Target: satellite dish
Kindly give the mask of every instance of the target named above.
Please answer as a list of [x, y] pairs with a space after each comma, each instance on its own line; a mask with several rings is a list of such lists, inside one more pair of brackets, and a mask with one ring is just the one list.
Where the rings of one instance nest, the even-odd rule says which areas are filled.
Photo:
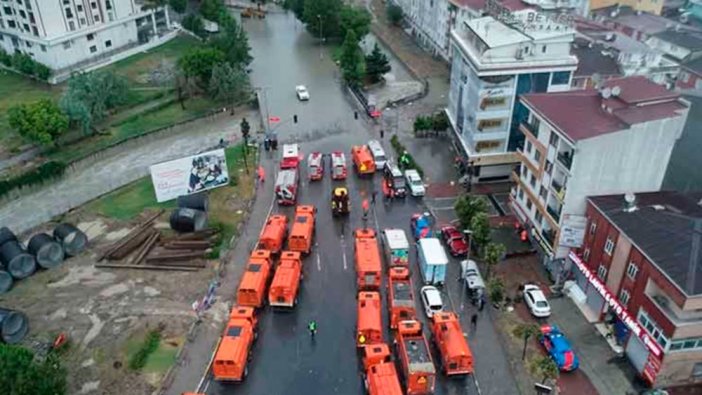
[[601, 93], [602, 97], [606, 99], [610, 98], [612, 94], [612, 92], [611, 88], [607, 87], [608, 88], [604, 88]]
[[632, 204], [634, 203], [636, 198], [634, 193], [630, 192], [629, 192], [625, 194], [624, 198], [627, 203], [631, 205]]
[[611, 95], [614, 97], [616, 97], [620, 95], [621, 93], [621, 88], [618, 86], [613, 86], [611, 90]]

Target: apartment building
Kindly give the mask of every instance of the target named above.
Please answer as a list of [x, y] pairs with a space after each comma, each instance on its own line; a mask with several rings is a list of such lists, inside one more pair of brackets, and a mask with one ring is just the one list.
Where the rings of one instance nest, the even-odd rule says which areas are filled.
[[402, 8], [405, 20], [409, 25], [411, 33], [416, 39], [420, 46], [435, 56], [448, 60], [449, 56], [448, 34], [451, 21], [449, 0], [392, 0], [395, 4]]
[[528, 112], [526, 120], [519, 127], [526, 138], [526, 144], [517, 152], [521, 162], [512, 175], [516, 184], [511, 193], [511, 204], [520, 221], [525, 225], [538, 248], [544, 265], [557, 278], [563, 274], [563, 260], [571, 249], [581, 247], [585, 226], [586, 196], [660, 190], [673, 147], [681, 135], [690, 106], [678, 93], [667, 90], [642, 76], [635, 76], [604, 81], [601, 90], [589, 89], [566, 92], [522, 95], [521, 100]]
[[0, 47], [10, 54], [19, 51], [32, 56], [35, 60], [48, 66], [56, 72], [77, 67], [98, 58], [146, 43], [169, 28], [170, 24], [167, 13], [164, 9], [143, 11], [140, 4], [132, 0], [0, 0]]
[[534, 20], [534, 10], [522, 10], [512, 13], [506, 10], [493, 16], [485, 16], [464, 22], [464, 28], [451, 30], [452, 58], [448, 113], [456, 142], [471, 165], [475, 181], [507, 179], [514, 165], [518, 160], [515, 149], [525, 137], [519, 132], [519, 124], [526, 121], [527, 111], [517, 98], [521, 94], [536, 92], [552, 92], [570, 89], [572, 73], [577, 68], [577, 60], [569, 51], [575, 32], [570, 25], [552, 20], [537, 24], [528, 23]]
[[569, 254], [574, 282], [570, 292], [583, 313], [598, 328], [605, 326], [608, 330], [601, 332], [613, 334], [614, 347], [620, 348], [640, 375], [652, 386], [667, 386], [702, 383], [702, 271], [702, 250], [700, 242], [702, 235], [702, 193], [682, 193], [669, 191], [636, 194], [587, 197], [586, 216], [586, 231], [582, 248]]

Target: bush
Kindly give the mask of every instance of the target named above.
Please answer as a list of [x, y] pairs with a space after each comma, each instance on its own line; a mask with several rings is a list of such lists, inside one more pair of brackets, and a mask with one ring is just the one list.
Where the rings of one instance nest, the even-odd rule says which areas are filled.
[[135, 370], [139, 370], [145, 366], [147, 359], [152, 353], [156, 351], [160, 343], [161, 339], [161, 334], [159, 330], [153, 330], [148, 333], [146, 338], [141, 345], [139, 350], [131, 357], [129, 361], [129, 365], [130, 369]]
[[[390, 140], [391, 144], [395, 151], [397, 156], [399, 157], [403, 155], [403, 153], [408, 152], [406, 148], [399, 141], [398, 135], [393, 135]], [[409, 165], [405, 168], [410, 169], [415, 169], [422, 178], [424, 175], [423, 169], [416, 162], [412, 156], [408, 154], [409, 158]]]
[[403, 12], [401, 7], [397, 5], [393, 4], [389, 4], [386, 9], [387, 15], [388, 20], [394, 25], [399, 25], [402, 20], [403, 16]]
[[33, 170], [5, 180], [0, 180], [0, 198], [12, 190], [17, 188], [41, 183], [60, 176], [65, 172], [66, 166], [64, 163], [55, 161], [50, 161], [41, 165]]
[[206, 32], [205, 32], [203, 19], [197, 15], [193, 14], [189, 14], [183, 18], [182, 23], [183, 28], [193, 33], [201, 38], [205, 36]]
[[38, 79], [47, 80], [51, 73], [51, 69], [44, 65], [34, 60], [31, 56], [18, 52], [17, 52], [11, 56], [3, 51], [0, 54], [0, 62], [6, 66], [11, 67], [24, 74], [37, 77]]
[[0, 344], [0, 388], [4, 388], [3, 393], [10, 395], [31, 394], [46, 395], [62, 395], [66, 393], [66, 370], [62, 367], [60, 357], [55, 353], [49, 353], [45, 359], [35, 358], [34, 353], [26, 348], [14, 345]]
[[2, 64], [7, 67], [11, 67], [12, 63], [12, 57], [5, 51], [1, 48], [0, 49], [0, 64]]
[[169, 4], [174, 11], [181, 14], [185, 12], [187, 7], [187, 0], [169, 0]]

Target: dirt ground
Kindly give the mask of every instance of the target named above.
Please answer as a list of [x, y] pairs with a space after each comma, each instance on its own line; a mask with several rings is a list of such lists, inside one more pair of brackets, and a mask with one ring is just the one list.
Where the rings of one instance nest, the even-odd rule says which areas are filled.
[[[67, 217], [89, 236], [90, 246], [81, 256], [68, 259], [58, 268], [42, 271], [23, 281], [19, 281], [11, 291], [0, 297], [0, 305], [25, 312], [30, 321], [30, 334], [24, 344], [38, 350], [60, 333], [68, 335], [70, 344], [64, 358], [68, 372], [69, 394], [147, 394], [156, 389], [182, 343], [188, 329], [196, 318], [191, 305], [205, 295], [208, 285], [215, 275], [211, 265], [197, 272], [179, 272], [115, 269], [98, 269], [93, 266], [99, 253], [128, 233], [137, 221], [119, 222], [90, 214], [72, 214]], [[129, 354], [135, 352], [148, 331], [163, 326], [161, 347], [157, 352], [159, 361], [149, 361], [141, 374], [131, 372], [128, 367]], [[157, 223], [156, 227], [169, 227], [165, 222]], [[167, 212], [158, 221], [167, 220]]]

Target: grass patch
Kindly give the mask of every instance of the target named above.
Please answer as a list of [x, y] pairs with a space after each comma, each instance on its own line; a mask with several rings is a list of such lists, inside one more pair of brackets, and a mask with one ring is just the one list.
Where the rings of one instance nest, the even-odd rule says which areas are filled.
[[150, 355], [154, 353], [159, 347], [161, 340], [161, 334], [159, 330], [153, 330], [148, 333], [135, 352], [130, 355], [128, 365], [131, 370], [140, 370], [145, 366]]
[[152, 353], [148, 357], [142, 371], [146, 373], [164, 373], [176, 362], [176, 358], [179, 348], [182, 344], [182, 339], [177, 339], [172, 341], [166, 341], [164, 340], [160, 341], [158, 348]]
[[156, 202], [156, 197], [150, 177], [145, 177], [112, 192], [87, 204], [85, 208], [86, 212], [96, 213], [104, 216], [121, 220], [129, 220], [140, 214], [144, 209], [151, 208], [157, 209], [162, 208], [166, 209], [175, 207], [175, 201], [171, 201], [160, 203]]

